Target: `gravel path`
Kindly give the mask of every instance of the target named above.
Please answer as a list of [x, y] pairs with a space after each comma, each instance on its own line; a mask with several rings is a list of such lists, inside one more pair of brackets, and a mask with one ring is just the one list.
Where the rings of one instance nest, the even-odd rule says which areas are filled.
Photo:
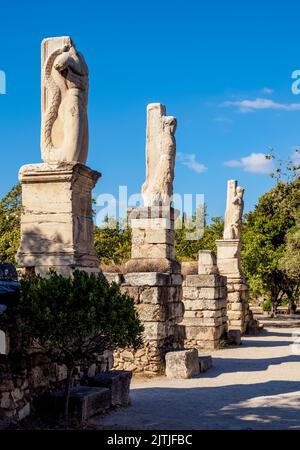
[[133, 380], [131, 394], [132, 404], [129, 408], [120, 409], [100, 418], [90, 421], [96, 428], [115, 429], [171, 429], [175, 430], [190, 429], [300, 429], [300, 343], [295, 346], [293, 334], [298, 332], [300, 342], [300, 320], [280, 319], [266, 321], [263, 334], [255, 337], [244, 337], [241, 347], [231, 347], [212, 353], [214, 367], [206, 373], [190, 380], [170, 380], [163, 377], [146, 380]]

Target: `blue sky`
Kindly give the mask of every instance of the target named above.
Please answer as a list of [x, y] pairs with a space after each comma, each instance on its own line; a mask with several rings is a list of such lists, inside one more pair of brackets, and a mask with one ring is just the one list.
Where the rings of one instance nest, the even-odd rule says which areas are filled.
[[300, 67], [299, 33], [300, 5], [297, 1], [220, 1], [183, 0], [121, 1], [80, 1], [64, 2], [53, 0], [49, 2], [1, 2], [0, 55], [0, 69], [6, 73], [7, 93], [0, 96], [0, 146], [1, 150], [0, 197], [17, 181], [17, 171], [22, 164], [40, 162], [40, 42], [44, 37], [71, 35], [80, 51], [84, 54], [90, 68], [90, 93], [89, 110], [90, 132], [89, 166], [104, 173], [95, 190], [95, 196], [104, 193], [117, 194], [119, 185], [127, 185], [129, 194], [139, 192], [145, 176], [145, 115], [147, 102], [161, 102], [167, 106], [167, 113], [178, 118], [175, 191], [179, 193], [204, 193], [210, 216], [222, 215], [225, 207], [226, 180], [235, 178], [246, 188], [245, 199], [246, 210], [252, 209], [259, 196], [272, 186], [264, 160], [258, 154], [268, 152], [268, 146], [272, 146], [284, 158], [300, 145], [300, 97], [291, 92], [291, 73]]

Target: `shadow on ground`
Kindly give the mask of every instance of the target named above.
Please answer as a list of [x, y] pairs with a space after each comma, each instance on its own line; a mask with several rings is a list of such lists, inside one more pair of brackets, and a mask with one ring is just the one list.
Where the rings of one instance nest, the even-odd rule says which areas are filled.
[[192, 429], [300, 429], [300, 382], [273, 381], [248, 385], [235, 385], [216, 387], [190, 388], [178, 388], [152, 387], [132, 390], [132, 405], [126, 410], [113, 413], [103, 418], [100, 428], [129, 429], [171, 429], [175, 430]]

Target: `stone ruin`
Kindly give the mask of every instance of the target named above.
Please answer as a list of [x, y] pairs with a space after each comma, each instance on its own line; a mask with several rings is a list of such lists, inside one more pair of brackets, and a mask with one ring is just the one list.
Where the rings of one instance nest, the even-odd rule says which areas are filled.
[[241, 186], [237, 186], [237, 180], [229, 180], [227, 186], [227, 198], [223, 240], [217, 240], [217, 262], [220, 274], [227, 277], [227, 304], [228, 326], [228, 330], [240, 330], [241, 334], [245, 333], [248, 325], [252, 317], [249, 307], [248, 300], [248, 288], [243, 275], [241, 264], [241, 231], [244, 202], [243, 198], [244, 190]]
[[[21, 240], [16, 259], [23, 272], [30, 271], [45, 275], [51, 267], [63, 275], [70, 275], [76, 268], [91, 272], [99, 272], [99, 264], [93, 241], [92, 199], [91, 192], [101, 174], [85, 166], [88, 149], [87, 104], [88, 96], [88, 69], [83, 57], [77, 50], [70, 37], [46, 38], [42, 43], [42, 109], [41, 150], [43, 163], [26, 165], [21, 168], [19, 174], [22, 191]], [[9, 340], [12, 346], [18, 342], [18, 330], [14, 329], [7, 333], [0, 331], [0, 422], [20, 420], [30, 413], [31, 402], [35, 395], [47, 390], [63, 386], [67, 375], [66, 367], [58, 364], [35, 352], [28, 352], [26, 359], [17, 362], [12, 360], [8, 345]], [[97, 366], [88, 370], [93, 372], [112, 369], [111, 354], [99, 355]], [[78, 380], [82, 375], [81, 368], [78, 368]]]
[[[117, 350], [114, 355], [114, 368], [150, 374], [164, 373], [167, 352], [172, 373], [182, 374], [186, 368], [184, 360], [193, 359], [193, 373], [198, 370], [198, 349], [217, 349], [229, 330], [239, 330], [244, 333], [252, 317], [248, 305], [248, 292], [240, 264], [240, 238], [243, 209], [243, 191], [234, 180], [228, 181], [228, 187], [224, 239], [217, 241], [217, 259], [212, 251], [200, 251], [198, 264], [194, 262], [183, 280], [181, 266], [175, 259], [174, 248], [176, 212], [172, 206], [172, 202], [176, 149], [175, 131], [177, 123], [175, 117], [166, 115], [166, 108], [159, 102], [147, 106], [146, 164], [146, 180], [142, 187], [144, 206], [133, 209], [130, 214], [132, 233], [132, 247], [131, 258], [126, 264], [124, 273], [106, 273], [107, 280], [117, 282], [122, 290], [132, 297], [144, 328], [144, 345], [138, 350]], [[34, 271], [44, 276], [51, 267], [63, 275], [69, 275], [76, 269], [99, 273], [99, 264], [93, 241], [92, 199], [91, 192], [101, 174], [86, 166], [88, 143], [87, 101], [88, 97], [88, 68], [82, 55], [77, 50], [70, 37], [46, 38], [42, 43], [42, 112], [41, 145], [43, 163], [23, 166], [19, 174], [22, 191], [21, 241], [16, 258], [19, 265], [25, 271]], [[16, 373], [11, 366], [7, 337], [3, 330], [0, 335], [0, 371], [1, 375], [0, 404], [0, 419], [23, 418], [30, 412], [31, 397], [36, 393], [63, 384], [66, 377], [66, 368], [32, 354], [29, 366]], [[111, 355], [100, 355], [98, 367], [89, 368], [89, 375], [97, 370], [110, 370], [113, 365]], [[211, 361], [207, 356], [200, 364], [207, 368], [211, 366]], [[116, 379], [106, 379], [106, 385], [116, 386]], [[173, 361], [179, 360], [182, 369], [174, 367]], [[95, 386], [105, 381], [99, 379]], [[129, 376], [124, 383], [128, 385]]]
[[220, 275], [216, 261], [216, 256], [214, 252], [206, 250], [199, 251], [198, 270], [192, 270], [194, 273], [186, 274], [183, 285], [183, 301], [185, 310], [184, 317], [182, 324], [185, 331], [185, 347], [188, 348], [194, 347], [200, 350], [205, 349], [215, 349], [220, 347], [222, 340], [226, 340], [227, 324], [227, 306], [226, 302], [227, 296], [227, 280], [225, 276]]
[[99, 272], [99, 264], [93, 241], [92, 197], [91, 192], [101, 174], [86, 166], [88, 147], [87, 105], [88, 97], [88, 69], [83, 56], [77, 50], [70, 37], [59, 37], [42, 40], [42, 78], [42, 106], [41, 151], [43, 163], [26, 165], [20, 169], [19, 176], [22, 188], [21, 240], [16, 259], [20, 267], [45, 275], [51, 267], [63, 275], [69, 275], [76, 268], [91, 272]]
[[163, 105], [157, 103], [148, 105], [147, 112], [146, 165], [146, 180], [142, 188], [142, 194], [144, 201], [144, 206], [132, 210], [130, 216], [132, 231], [132, 247], [131, 258], [126, 265], [121, 289], [134, 299], [139, 316], [144, 326], [144, 346], [135, 352], [130, 350], [118, 351], [114, 354], [116, 368], [132, 370], [140, 372], [156, 374], [164, 371], [164, 356], [169, 350], [183, 347], [183, 337], [182, 330], [178, 323], [183, 319], [182, 286], [182, 278], [180, 266], [175, 260], [174, 251], [174, 224], [176, 213], [171, 205], [172, 200], [176, 147], [175, 135], [176, 125], [176, 119], [165, 115], [166, 110]]
[[227, 200], [226, 207], [223, 240], [216, 241], [217, 247], [217, 257], [220, 273], [227, 277], [227, 286], [228, 292], [227, 301], [228, 329], [238, 329], [243, 333], [245, 332], [248, 320], [248, 290], [242, 273], [240, 253], [241, 249], [241, 241], [240, 237], [241, 233], [242, 218], [244, 205], [243, 197], [244, 189], [237, 186], [237, 180], [229, 180], [227, 187]]

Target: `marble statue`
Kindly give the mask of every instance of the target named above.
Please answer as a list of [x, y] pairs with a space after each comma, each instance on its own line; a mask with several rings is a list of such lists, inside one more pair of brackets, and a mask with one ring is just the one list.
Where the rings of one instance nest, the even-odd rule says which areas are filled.
[[243, 197], [244, 193], [244, 188], [237, 186], [237, 180], [229, 180], [227, 190], [227, 201], [225, 217], [224, 234], [224, 240], [240, 239], [242, 220], [244, 205]]
[[89, 83], [88, 78], [88, 68], [83, 56], [78, 52], [70, 37], [46, 38], [42, 43], [42, 117], [41, 140], [42, 160], [47, 163], [74, 162], [85, 164], [88, 150], [88, 129], [87, 108]]
[[148, 104], [147, 111], [147, 125], [146, 148], [146, 180], [142, 187], [142, 195], [145, 207], [149, 207], [159, 205], [170, 206], [172, 201], [176, 148], [175, 134], [177, 123], [175, 116], [165, 116], [166, 110], [164, 105], [158, 103]]

